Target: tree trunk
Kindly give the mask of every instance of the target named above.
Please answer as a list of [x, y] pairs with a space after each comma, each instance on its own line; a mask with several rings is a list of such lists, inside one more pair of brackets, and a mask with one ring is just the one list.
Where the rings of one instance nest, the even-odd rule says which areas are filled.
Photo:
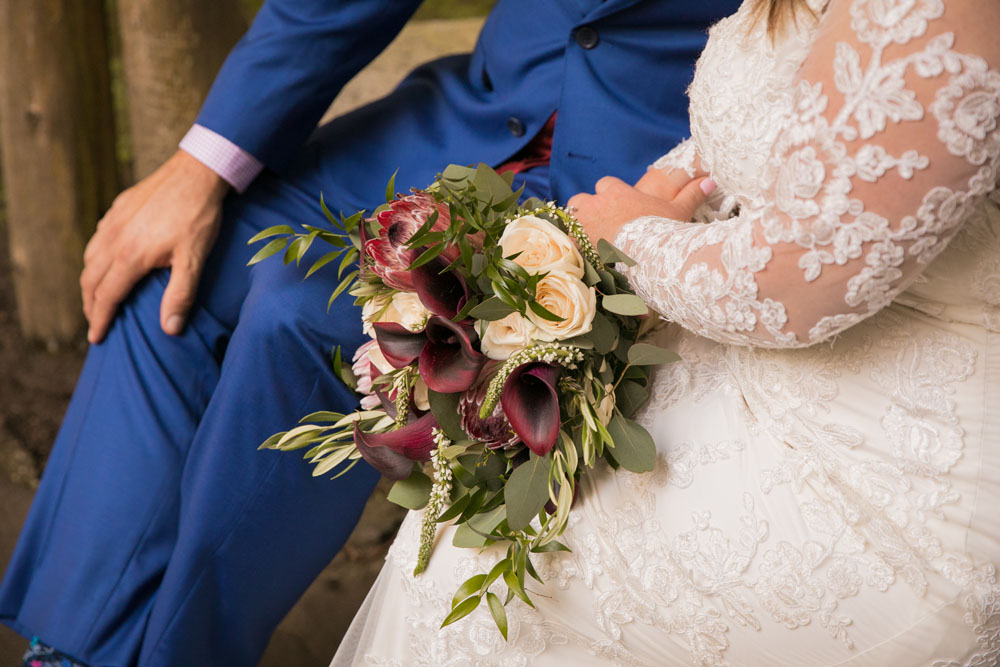
[[28, 337], [56, 345], [70, 341], [79, 333], [83, 322], [78, 282], [85, 242], [118, 189], [104, 13], [100, 2], [73, 0], [0, 0], [0, 143], [7, 209], [7, 224], [18, 311], [22, 329]]
[[125, 79], [128, 94], [129, 120], [133, 148], [135, 177], [140, 178], [150, 173], [175, 151], [179, 141], [192, 124], [212, 82], [227, 53], [246, 29], [240, 0], [117, 0]]

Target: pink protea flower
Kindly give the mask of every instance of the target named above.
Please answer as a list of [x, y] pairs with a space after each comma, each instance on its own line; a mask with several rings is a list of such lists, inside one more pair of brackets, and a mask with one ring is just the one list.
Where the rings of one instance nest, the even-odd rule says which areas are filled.
[[485, 399], [489, 383], [488, 377], [465, 392], [460, 397], [458, 410], [461, 417], [462, 427], [471, 438], [481, 441], [489, 448], [507, 448], [519, 442], [519, 438], [514, 432], [499, 402], [496, 406], [492, 414], [485, 419], [479, 418], [479, 411]]
[[[412, 261], [421, 253], [420, 249], [411, 249], [405, 245], [435, 210], [439, 215], [433, 226], [433, 231], [442, 231], [448, 228], [450, 221], [448, 206], [435, 200], [429, 193], [418, 191], [413, 194], [395, 199], [386, 209], [378, 213], [375, 218], [380, 226], [377, 237], [365, 240], [364, 247], [365, 255], [373, 260], [372, 271], [381, 278], [387, 286], [406, 291], [414, 291], [413, 278], [407, 269]], [[458, 247], [450, 247], [439, 256], [448, 264], [459, 256]]]
[[379, 406], [381, 402], [378, 396], [373, 392], [372, 380], [393, 369], [392, 365], [387, 362], [375, 340], [370, 340], [359, 347], [355, 353], [353, 359], [352, 370], [357, 380], [357, 392], [363, 394], [360, 403], [363, 410], [370, 410]]

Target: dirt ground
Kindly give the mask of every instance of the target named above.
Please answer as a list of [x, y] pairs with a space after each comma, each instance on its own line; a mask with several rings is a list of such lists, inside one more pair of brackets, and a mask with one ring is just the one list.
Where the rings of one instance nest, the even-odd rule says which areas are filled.
[[[81, 367], [86, 349], [84, 339], [70, 349], [54, 352], [26, 342], [18, 330], [5, 230], [0, 229], [0, 511], [0, 572], [5, 569], [56, 432]], [[386, 487], [382, 484], [369, 501], [361, 521], [345, 548], [330, 564], [277, 629], [259, 667], [316, 666], [327, 665], [353, 615], [378, 571], [404, 512], [384, 499]], [[419, 21], [409, 24], [394, 44], [343, 90], [330, 112], [340, 113], [387, 93], [414, 64], [442, 55], [470, 50], [482, 23], [481, 19]], [[18, 665], [26, 641], [0, 625], [0, 665]]]

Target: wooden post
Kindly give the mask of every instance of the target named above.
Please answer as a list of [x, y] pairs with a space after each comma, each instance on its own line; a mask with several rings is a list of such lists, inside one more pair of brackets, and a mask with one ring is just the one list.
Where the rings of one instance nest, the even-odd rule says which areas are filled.
[[125, 80], [128, 93], [129, 121], [134, 157], [134, 176], [141, 178], [150, 173], [176, 150], [178, 142], [193, 122], [208, 90], [227, 53], [247, 28], [240, 0], [117, 0]]
[[103, 3], [86, 0], [0, 0], [0, 143], [7, 210], [7, 225], [19, 318], [25, 335], [53, 346], [71, 341], [82, 329], [83, 320], [78, 282], [84, 245], [118, 189]]

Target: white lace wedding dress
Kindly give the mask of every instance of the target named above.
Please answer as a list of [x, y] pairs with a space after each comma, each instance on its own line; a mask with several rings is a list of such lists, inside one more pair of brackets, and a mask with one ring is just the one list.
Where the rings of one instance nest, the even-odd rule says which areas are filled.
[[536, 559], [546, 585], [532, 587], [538, 610], [511, 602], [509, 641], [504, 643], [484, 606], [454, 625], [438, 630], [458, 583], [489, 568], [498, 554], [451, 548], [449, 529], [442, 530], [427, 573], [414, 578], [420, 516], [407, 518], [382, 573], [333, 664], [413, 666], [542, 665], [995, 665], [1000, 661], [1000, 290], [1000, 200], [995, 191], [1000, 163], [1000, 3], [991, 0], [834, 0], [771, 41], [746, 7], [714, 27], [690, 89], [692, 137], [655, 166], [689, 169], [696, 152], [718, 183], [732, 217], [705, 224], [644, 218], [626, 225], [616, 243], [640, 263], [627, 274], [640, 295], [672, 324], [655, 335], [678, 350], [684, 361], [659, 370], [641, 420], [658, 441], [659, 461], [654, 473], [638, 475], [603, 470], [586, 481], [564, 540], [574, 551]]

